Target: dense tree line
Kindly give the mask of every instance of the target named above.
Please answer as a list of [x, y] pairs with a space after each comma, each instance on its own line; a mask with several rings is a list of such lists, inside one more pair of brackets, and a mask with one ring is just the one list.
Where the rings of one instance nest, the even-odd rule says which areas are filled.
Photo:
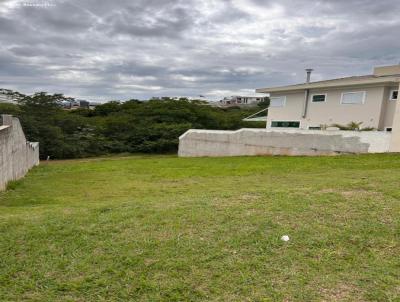
[[21, 122], [28, 140], [40, 142], [40, 155], [42, 159], [48, 157], [56, 159], [85, 157], [113, 153], [165, 153], [176, 152], [179, 136], [189, 129], [238, 129], [244, 127], [264, 127], [263, 123], [250, 123], [241, 121], [245, 117], [255, 112], [261, 108], [249, 109], [232, 108], [224, 109], [212, 107], [201, 101], [193, 101], [186, 99], [168, 99], [143, 101], [131, 100], [124, 102], [109, 102], [98, 106], [92, 110], [88, 109], [66, 110], [62, 109], [61, 102], [70, 100], [59, 94], [50, 95], [43, 92], [28, 96], [14, 92], [8, 91], [17, 101], [17, 105], [0, 103], [0, 113], [11, 114], [19, 118]]

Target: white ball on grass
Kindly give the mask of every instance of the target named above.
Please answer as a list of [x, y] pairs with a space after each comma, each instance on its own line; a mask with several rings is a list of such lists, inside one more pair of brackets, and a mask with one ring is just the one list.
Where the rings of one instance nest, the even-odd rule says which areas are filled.
[[289, 236], [287, 235], [283, 235], [281, 238], [281, 240], [286, 242], [290, 240]]

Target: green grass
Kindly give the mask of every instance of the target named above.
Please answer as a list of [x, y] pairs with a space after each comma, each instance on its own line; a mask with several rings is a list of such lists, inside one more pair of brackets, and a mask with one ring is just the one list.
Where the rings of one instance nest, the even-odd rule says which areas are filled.
[[[255, 157], [186, 159], [169, 156], [139, 156], [44, 163], [30, 172], [23, 180], [12, 183], [9, 190], [0, 194], [0, 301], [400, 301], [400, 155], [370, 155], [331, 157]], [[290, 242], [281, 242], [280, 237], [286, 234], [290, 236]]]

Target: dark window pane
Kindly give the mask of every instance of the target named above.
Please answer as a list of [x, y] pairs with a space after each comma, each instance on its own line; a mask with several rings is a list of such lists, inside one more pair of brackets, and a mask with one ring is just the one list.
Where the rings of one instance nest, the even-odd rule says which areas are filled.
[[398, 99], [398, 91], [394, 91], [393, 90], [391, 99]]
[[300, 122], [294, 121], [272, 121], [271, 126], [272, 127], [290, 128], [299, 128], [300, 124]]
[[324, 102], [326, 97], [325, 95], [313, 95], [312, 100], [312, 102]]

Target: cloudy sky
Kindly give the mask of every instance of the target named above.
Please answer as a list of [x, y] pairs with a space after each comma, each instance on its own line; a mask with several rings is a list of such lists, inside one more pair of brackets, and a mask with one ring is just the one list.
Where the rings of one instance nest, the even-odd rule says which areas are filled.
[[257, 88], [303, 82], [305, 77], [304, 68], [311, 67], [315, 69], [313, 81], [332, 77], [370, 73], [373, 65], [396, 64], [400, 62], [400, 0], [279, 0], [57, 0], [53, 1], [27, 0], [0, 0], [0, 88], [8, 88], [27, 93], [43, 91], [92, 100], [126, 99], [133, 98], [145, 99], [154, 96], [194, 96], [203, 95], [210, 99], [237, 94], [250, 94]]

